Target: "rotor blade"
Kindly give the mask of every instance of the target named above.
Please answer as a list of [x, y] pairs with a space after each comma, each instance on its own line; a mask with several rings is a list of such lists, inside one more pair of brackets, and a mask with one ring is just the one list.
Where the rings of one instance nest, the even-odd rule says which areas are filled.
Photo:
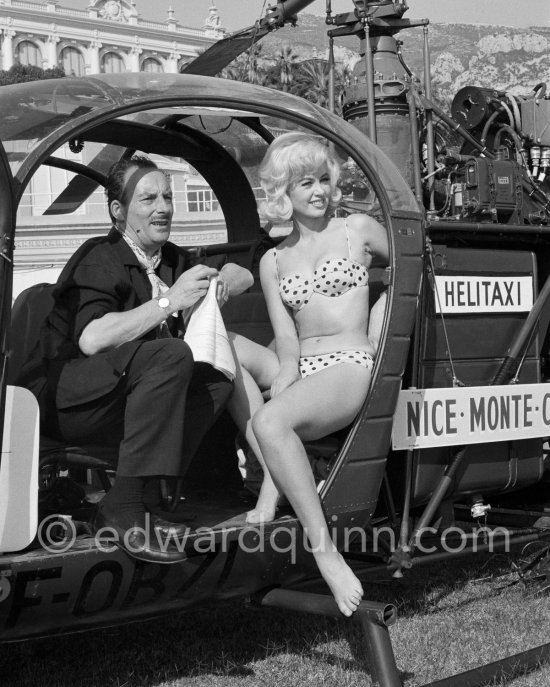
[[99, 185], [95, 180], [79, 175], [72, 179], [66, 187], [43, 213], [43, 215], [51, 215], [70, 214], [76, 211], [89, 196], [96, 190]]
[[215, 43], [181, 70], [181, 73], [209, 76], [214, 76], [237, 57], [266, 35], [270, 31], [280, 28], [289, 22], [294, 23], [298, 12], [314, 2], [314, 0], [279, 0], [275, 6], [268, 8], [266, 16], [262, 18], [253, 26], [239, 31]]
[[213, 76], [217, 74], [225, 67], [237, 57], [266, 35], [269, 30], [265, 27], [257, 27], [257, 25], [241, 30], [215, 43], [191, 62], [183, 67], [180, 73]]
[[[76, 211], [100, 185], [98, 181], [80, 174], [72, 178], [62, 192], [56, 197], [48, 208], [44, 211], [43, 215], [69, 214]], [[93, 169], [97, 173], [93, 176], [102, 175], [106, 177], [111, 166], [120, 159], [121, 155], [120, 149], [116, 150], [109, 146], [106, 146], [88, 163]]]

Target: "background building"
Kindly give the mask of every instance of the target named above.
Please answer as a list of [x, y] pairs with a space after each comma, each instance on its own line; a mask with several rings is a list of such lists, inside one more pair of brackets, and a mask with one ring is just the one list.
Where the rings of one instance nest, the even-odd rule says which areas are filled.
[[41, 2], [29, 2], [25, 0], [0, 0], [1, 68], [7, 70], [16, 63], [27, 64], [44, 68], [63, 67], [67, 75], [82, 76], [87, 74], [132, 71], [156, 71], [177, 73], [183, 65], [225, 34], [216, 8], [213, 4], [202, 28], [182, 27], [171, 7], [164, 22], [141, 19], [136, 0], [92, 0], [86, 11], [63, 6], [55, 0], [45, 0]]
[[[32, 65], [44, 68], [62, 67], [67, 76], [84, 76], [88, 74], [139, 71], [178, 73], [181, 67], [225, 34], [219, 15], [213, 3], [201, 29], [183, 27], [170, 7], [164, 22], [144, 20], [139, 13], [139, 3], [134, 0], [92, 0], [86, 10], [67, 8], [56, 1], [28, 2], [24, 0], [0, 0], [0, 68], [7, 70], [15, 64]], [[43, 167], [36, 173], [19, 206], [15, 258], [14, 295], [33, 283], [54, 281], [68, 258], [82, 242], [91, 236], [105, 232], [109, 222], [103, 190], [99, 188], [74, 214], [44, 217], [43, 213], [65, 187], [73, 174], [53, 167]], [[171, 176], [175, 202], [175, 218], [172, 240], [181, 245], [213, 243], [225, 241], [225, 225], [216, 199], [202, 177], [189, 164], [175, 162], [173, 158], [157, 158], [155, 162]], [[72, 152], [67, 145], [55, 154], [84, 163], [98, 152], [88, 143], [82, 152]]]

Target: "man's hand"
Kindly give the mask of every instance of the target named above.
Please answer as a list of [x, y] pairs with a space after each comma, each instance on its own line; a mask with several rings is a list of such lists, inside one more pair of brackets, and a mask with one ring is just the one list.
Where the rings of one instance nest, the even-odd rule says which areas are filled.
[[168, 298], [175, 309], [180, 310], [186, 309], [191, 307], [201, 298], [207, 294], [211, 278], [218, 275], [218, 270], [202, 265], [197, 265], [184, 272], [173, 285], [164, 295]]

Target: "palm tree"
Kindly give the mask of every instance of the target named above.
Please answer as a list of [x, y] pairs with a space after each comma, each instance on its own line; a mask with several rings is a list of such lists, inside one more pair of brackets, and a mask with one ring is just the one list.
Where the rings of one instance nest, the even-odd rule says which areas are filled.
[[246, 64], [247, 78], [248, 83], [261, 84], [265, 77], [265, 71], [261, 65], [264, 58], [262, 45], [259, 43], [255, 43], [247, 52], [247, 60]]
[[241, 66], [238, 61], [239, 58], [237, 58], [229, 65], [223, 68], [217, 75], [218, 77], [230, 80], [242, 81], [242, 70]]
[[304, 79], [306, 87], [302, 97], [323, 107], [328, 107], [328, 101], [330, 74], [330, 69], [329, 64], [326, 60], [318, 59], [310, 59], [300, 63], [299, 70]]
[[240, 55], [221, 71], [219, 75], [223, 78], [262, 85], [266, 82], [266, 71], [262, 64], [264, 60], [262, 52], [262, 45], [256, 44]]
[[286, 44], [281, 47], [276, 56], [276, 63], [280, 85], [283, 91], [288, 92], [290, 89], [298, 63], [299, 57], [291, 45]]

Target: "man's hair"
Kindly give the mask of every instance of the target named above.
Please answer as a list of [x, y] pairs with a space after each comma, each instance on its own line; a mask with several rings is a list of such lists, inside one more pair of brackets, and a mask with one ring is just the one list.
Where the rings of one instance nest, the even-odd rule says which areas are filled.
[[109, 171], [105, 188], [107, 199], [108, 210], [112, 221], [116, 222], [111, 212], [111, 201], [118, 200], [122, 205], [126, 205], [128, 201], [127, 194], [128, 186], [127, 171], [133, 169], [143, 171], [153, 171], [159, 169], [157, 165], [147, 157], [140, 155], [136, 155], [129, 158], [123, 158], [114, 164]]
[[299, 179], [326, 164], [330, 178], [331, 192], [330, 205], [336, 206], [341, 198], [341, 190], [336, 186], [340, 173], [339, 164], [329, 148], [321, 139], [309, 134], [298, 132], [289, 132], [278, 137], [271, 143], [259, 169], [260, 183], [267, 197], [261, 209], [262, 213], [267, 219], [277, 222], [289, 220], [292, 214], [292, 206], [288, 193], [289, 187]]

